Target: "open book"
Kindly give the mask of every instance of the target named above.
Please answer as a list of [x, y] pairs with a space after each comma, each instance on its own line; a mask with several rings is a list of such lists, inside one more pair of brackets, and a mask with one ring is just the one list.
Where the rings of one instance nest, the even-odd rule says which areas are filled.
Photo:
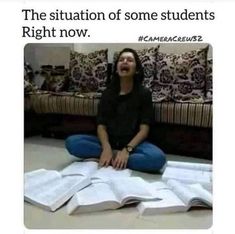
[[189, 162], [173, 161], [168, 161], [167, 163], [167, 167], [184, 168], [197, 170], [208, 171], [212, 172], [212, 164], [201, 163]]
[[117, 170], [115, 169], [111, 166], [106, 167], [102, 167], [100, 168], [98, 163], [93, 161], [81, 161], [77, 162], [74, 162], [59, 172], [64, 176], [73, 175], [80, 175], [89, 177], [93, 180], [101, 179], [102, 180], [113, 178], [122, 177], [128, 177], [130, 176], [132, 171], [129, 169]]
[[146, 181], [139, 177], [120, 177], [116, 179], [112, 178], [111, 180], [107, 181], [99, 181], [95, 183], [76, 193], [67, 205], [67, 210], [68, 214], [76, 214], [84, 212], [91, 212], [112, 209], [116, 209], [125, 205], [126, 204], [135, 203], [141, 201], [158, 199], [156, 195], [153, 190], [153, 187]]
[[184, 212], [188, 211], [192, 207], [198, 207], [196, 206], [212, 208], [212, 194], [205, 189], [199, 184], [185, 184], [179, 181], [175, 180], [168, 180], [166, 184], [168, 187], [164, 187], [164, 182], [162, 186], [156, 183], [152, 183], [156, 190], [158, 195], [161, 200], [157, 201], [141, 202], [137, 207], [141, 215], [147, 215], [162, 214], [178, 212]]
[[52, 170], [41, 169], [30, 172], [24, 174], [24, 200], [30, 203], [50, 211], [54, 211], [60, 207], [73, 196], [76, 192], [85, 187], [89, 185], [91, 182], [89, 178], [84, 176], [62, 176], [58, 171]]
[[204, 187], [210, 191], [212, 191], [212, 165], [210, 164], [194, 163], [184, 162], [168, 161], [165, 169], [162, 176], [162, 181], [166, 181], [170, 179], [174, 179], [190, 184], [195, 183], [199, 183]]

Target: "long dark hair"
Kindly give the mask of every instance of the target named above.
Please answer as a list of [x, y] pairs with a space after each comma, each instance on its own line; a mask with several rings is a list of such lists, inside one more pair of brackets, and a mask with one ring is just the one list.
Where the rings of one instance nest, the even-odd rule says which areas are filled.
[[105, 99], [105, 107], [104, 113], [107, 117], [112, 118], [115, 116], [117, 108], [119, 95], [120, 91], [120, 78], [117, 72], [117, 66], [120, 56], [125, 52], [130, 52], [133, 54], [136, 64], [136, 71], [133, 78], [134, 86], [133, 84], [133, 89], [131, 93], [131, 99], [129, 105], [130, 110], [136, 106], [136, 105], [139, 101], [140, 96], [140, 92], [142, 85], [142, 83], [144, 76], [143, 68], [139, 57], [136, 51], [130, 48], [124, 48], [119, 54], [114, 64], [112, 75], [112, 80], [103, 94]]
[[125, 52], [129, 52], [133, 54], [136, 64], [136, 71], [133, 78], [134, 86], [133, 84], [133, 89], [135, 89], [142, 84], [142, 83], [144, 76], [143, 68], [139, 57], [137, 53], [134, 49], [128, 48], [124, 48], [118, 55], [117, 59], [115, 60], [113, 69], [112, 74], [112, 79], [110, 84], [108, 88], [112, 89], [114, 91], [119, 94], [120, 90], [120, 78], [117, 72], [117, 66], [120, 56]]

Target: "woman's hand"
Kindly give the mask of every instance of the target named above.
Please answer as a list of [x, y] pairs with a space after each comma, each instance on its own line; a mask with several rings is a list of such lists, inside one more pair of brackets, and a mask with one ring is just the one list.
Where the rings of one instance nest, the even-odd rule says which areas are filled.
[[129, 156], [129, 154], [126, 150], [126, 149], [121, 150], [123, 151], [118, 151], [116, 156], [114, 160], [112, 162], [112, 166], [116, 169], [124, 169], [126, 168]]
[[99, 162], [99, 166], [104, 167], [102, 166], [107, 167], [110, 165], [112, 158], [113, 155], [111, 147], [107, 147], [105, 148], [104, 148], [101, 154]]

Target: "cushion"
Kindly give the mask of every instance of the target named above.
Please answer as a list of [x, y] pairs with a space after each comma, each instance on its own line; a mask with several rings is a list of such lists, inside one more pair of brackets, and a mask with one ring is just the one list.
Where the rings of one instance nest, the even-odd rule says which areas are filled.
[[26, 94], [37, 91], [38, 89], [39, 88], [35, 85], [34, 80], [34, 73], [32, 68], [29, 63], [24, 63], [24, 94]]
[[89, 92], [101, 92], [106, 88], [107, 74], [108, 61], [107, 54], [109, 50], [106, 49], [102, 50], [96, 51], [86, 54], [75, 52], [71, 52], [70, 68], [71, 72], [70, 76], [69, 91], [75, 91], [84, 93]]
[[178, 55], [174, 59], [174, 78], [172, 90], [172, 99], [177, 102], [192, 102], [190, 103], [204, 102], [205, 98], [205, 92], [207, 65], [207, 58], [208, 46], [206, 48], [195, 50]]
[[[141, 63], [143, 67], [144, 76], [143, 85], [151, 90], [152, 86], [152, 83], [154, 79], [155, 74], [155, 70], [156, 58], [159, 48], [159, 46], [155, 47], [154, 47], [137, 50], [136, 51], [140, 59]], [[119, 50], [119, 52], [115, 52], [113, 58], [113, 63], [114, 65], [120, 52]]]
[[36, 92], [37, 91], [37, 87], [32, 83], [28, 81], [25, 79], [24, 80], [24, 94], [27, 94], [32, 92]]
[[174, 76], [174, 63], [175, 55], [173, 54], [168, 54], [160, 52], [157, 54], [156, 61], [156, 73], [153, 80], [151, 89], [152, 91], [152, 98], [154, 102], [157, 102], [168, 101], [171, 99], [172, 91], [172, 87]]
[[206, 92], [205, 97], [206, 95], [206, 101], [212, 101], [213, 97], [213, 79], [212, 81], [213, 73], [212, 75], [213, 69], [213, 59], [209, 59], [207, 60], [207, 64], [206, 81]]
[[37, 80], [42, 79], [43, 83], [41, 86], [41, 89], [44, 90], [56, 92], [60, 92], [65, 90], [66, 89], [66, 85], [68, 82], [68, 76], [69, 78], [68, 70], [63, 66], [57, 66], [53, 67], [52, 65], [42, 65], [39, 73], [36, 78]]

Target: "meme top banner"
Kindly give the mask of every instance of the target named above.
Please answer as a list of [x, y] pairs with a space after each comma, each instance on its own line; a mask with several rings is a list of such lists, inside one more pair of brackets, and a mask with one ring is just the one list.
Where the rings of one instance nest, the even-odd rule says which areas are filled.
[[56, 9], [55, 11], [51, 11], [48, 16], [46, 12], [38, 12], [33, 9], [22, 9], [23, 17], [24, 15], [24, 20], [48, 20], [52, 21], [57, 20], [64, 20], [85, 21], [94, 20], [98, 21], [113, 20], [127, 20], [125, 21], [134, 20], [142, 20], [146, 21], [153, 20], [215, 20], [215, 13], [207, 10], [200, 12], [193, 12], [185, 8], [182, 12], [168, 10], [163, 12], [159, 13], [155, 11], [151, 12], [143, 12], [145, 11], [137, 12], [123, 12], [121, 8], [115, 11], [112, 11], [107, 14], [103, 12], [97, 11], [92, 11], [88, 9], [76, 11], [70, 12], [72, 11], [67, 11]]
[[[203, 21], [207, 22], [214, 21], [216, 17], [215, 12], [204, 8], [195, 10], [185, 8], [181, 8], [178, 10], [173, 10], [168, 8], [162, 11], [149, 11], [148, 9], [144, 10], [125, 10], [120, 8], [103, 11], [95, 10], [95, 11], [88, 8], [83, 8], [71, 11], [59, 8], [45, 11], [32, 8], [23, 8], [21, 11], [22, 18], [24, 22], [22, 26], [22, 38], [33, 38], [37, 40], [40, 40], [44, 38], [88, 38], [95, 34], [92, 32], [96, 21], [96, 25], [105, 23], [105, 28], [108, 29], [108, 23], [115, 24], [115, 28], [119, 22], [125, 23], [123, 30], [127, 25], [126, 23], [142, 23], [142, 25], [148, 23], [154, 24], [158, 21], [165, 22], [199, 22]], [[76, 25], [76, 27], [67, 27], [71, 24]], [[45, 21], [50, 24], [50, 26], [44, 25]], [[63, 24], [67, 26], [63, 28]]]

